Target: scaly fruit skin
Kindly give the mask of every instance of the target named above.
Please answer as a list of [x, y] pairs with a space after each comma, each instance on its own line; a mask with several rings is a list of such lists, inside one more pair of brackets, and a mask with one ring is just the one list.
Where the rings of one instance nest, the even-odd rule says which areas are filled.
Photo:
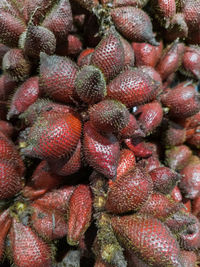
[[181, 176], [176, 172], [167, 167], [160, 167], [156, 168], [149, 173], [153, 182], [154, 190], [155, 190], [164, 194], [166, 194], [170, 193], [176, 184], [181, 178]]
[[3, 211], [0, 215], [0, 224], [1, 228], [0, 235], [0, 259], [1, 261], [4, 255], [5, 245], [6, 237], [10, 228], [12, 222], [10, 216], [9, 217], [9, 212], [10, 211], [7, 210]]
[[176, 5], [175, 0], [166, 0], [168, 1], [161, 0], [157, 0], [155, 4], [156, 4], [156, 16], [158, 16], [158, 20], [159, 19], [161, 20], [161, 24], [164, 24], [165, 28], [168, 28], [170, 24], [170, 21], [172, 18], [176, 13]]
[[55, 55], [51, 56], [41, 53], [40, 60], [40, 77], [39, 81], [40, 89], [43, 93], [55, 100], [60, 101], [66, 103], [73, 103], [72, 98], [73, 100], [75, 89], [75, 78], [78, 70], [78, 66], [68, 58], [63, 57]]
[[162, 49], [163, 45], [161, 41], [159, 46], [154, 46], [147, 43], [139, 43], [133, 42], [132, 45], [133, 50], [134, 50], [136, 61], [136, 66], [148, 66], [155, 67], [155, 66], [160, 58], [162, 53]]
[[105, 207], [107, 211], [118, 214], [131, 211], [135, 211], [139, 209], [145, 203], [152, 192], [153, 185], [151, 180], [147, 173], [143, 173], [140, 169], [136, 168], [130, 172], [119, 178], [113, 183], [108, 191], [107, 199]]
[[182, 83], [172, 89], [169, 89], [162, 95], [161, 100], [163, 105], [166, 106], [170, 109], [169, 113], [171, 117], [178, 118], [186, 118], [191, 116], [198, 112], [200, 108], [200, 94], [195, 90], [195, 86], [193, 85], [187, 85], [187, 83]]
[[24, 45], [21, 46], [24, 50], [25, 54], [32, 58], [39, 58], [40, 52], [43, 52], [49, 55], [50, 55], [54, 54], [56, 47], [56, 39], [53, 33], [49, 30], [43, 27], [39, 26], [29, 25], [26, 32], [25, 36]]
[[135, 57], [134, 50], [133, 50], [131, 45], [126, 39], [121, 36], [120, 35], [120, 39], [123, 47], [124, 53], [124, 69], [126, 69], [130, 67], [133, 67], [135, 63]]
[[6, 121], [2, 120], [0, 120], [0, 132], [1, 132], [6, 136], [10, 138], [12, 137], [15, 131], [14, 126], [10, 123]]
[[181, 191], [186, 198], [193, 199], [200, 196], [200, 163], [190, 163], [184, 167], [181, 171], [182, 178], [179, 185]]
[[91, 219], [92, 211], [92, 195], [89, 187], [85, 185], [79, 185], [74, 191], [71, 197], [69, 202], [68, 213], [68, 220], [67, 225], [68, 227], [67, 240], [70, 245], [77, 245], [87, 229], [89, 227]]
[[9, 47], [5, 45], [0, 43], [0, 66], [1, 68], [3, 56], [11, 49]]
[[32, 127], [29, 135], [27, 140], [28, 144], [27, 148], [22, 149], [23, 153], [29, 156], [32, 156], [43, 159], [54, 159], [59, 158], [70, 155], [76, 147], [80, 138], [81, 134], [81, 121], [77, 116], [70, 113], [66, 114], [61, 114], [53, 112], [51, 113], [44, 113], [42, 117], [39, 117], [38, 119]]
[[114, 179], [116, 178], [117, 170], [117, 166], [120, 153], [120, 148], [119, 143], [116, 138], [115, 136], [110, 133], [103, 135], [100, 134], [95, 130], [90, 121], [89, 121], [85, 123], [84, 128], [84, 141], [83, 143], [85, 158], [89, 165], [91, 166], [97, 171], [101, 173], [110, 179]]
[[10, 50], [4, 55], [3, 60], [2, 67], [5, 73], [7, 73], [13, 80], [18, 81], [22, 81], [26, 79], [30, 74], [31, 70], [31, 64], [29, 60], [25, 57], [23, 51], [20, 49], [15, 48]]
[[114, 22], [115, 26], [120, 33], [126, 38], [131, 41], [140, 42], [145, 42], [145, 41], [153, 45], [157, 45], [159, 44], [155, 39], [152, 29], [152, 26], [151, 21], [148, 15], [142, 10], [138, 8], [129, 6], [115, 8], [111, 11], [111, 15]]
[[195, 77], [196, 79], [200, 79], [200, 51], [199, 47], [192, 46], [190, 47], [186, 47], [185, 53], [184, 53], [182, 65], [184, 69], [188, 75], [189, 76]]
[[129, 116], [129, 112], [125, 105], [118, 101], [114, 100], [104, 100], [92, 106], [89, 110], [90, 121], [97, 131], [102, 132], [110, 132], [117, 133], [125, 127], [127, 126]]
[[117, 176], [116, 180], [120, 179], [123, 175], [124, 176], [131, 171], [136, 167], [136, 160], [134, 154], [131, 150], [127, 149], [123, 149], [120, 151], [120, 155], [118, 163], [117, 172]]
[[157, 88], [157, 84], [147, 75], [143, 73], [142, 73], [136, 69], [137, 70], [129, 70], [125, 71], [120, 74], [108, 84], [107, 89], [107, 93], [109, 98], [112, 98], [122, 102], [128, 108], [134, 107], [134, 106], [146, 103], [154, 99], [156, 95], [155, 94]]
[[118, 74], [119, 74], [122, 69], [124, 65], [124, 51], [123, 46], [121, 42], [120, 37], [116, 30], [112, 27], [106, 34], [95, 49], [95, 50], [91, 57], [91, 62], [89, 63], [100, 69], [104, 75], [107, 81], [108, 80], [112, 79]]
[[7, 116], [8, 119], [15, 115], [18, 115], [23, 112], [32, 104], [38, 99], [39, 95], [39, 90], [38, 79], [40, 79], [36, 76], [37, 77], [32, 77], [26, 80], [17, 90], [13, 96], [11, 106]]
[[31, 216], [31, 225], [34, 230], [42, 237], [45, 239], [50, 240], [58, 239], [64, 237], [67, 233], [68, 229], [67, 224], [64, 218], [63, 214], [59, 214], [56, 210], [54, 212], [50, 209], [46, 209], [42, 207], [38, 206], [34, 204], [31, 204], [30, 207], [33, 211], [32, 215]]
[[171, 121], [170, 120], [169, 125], [167, 130], [164, 134], [164, 141], [167, 147], [168, 146], [173, 146], [182, 145], [186, 140], [186, 128], [183, 128], [182, 126]]
[[89, 65], [91, 60], [91, 57], [94, 51], [95, 51], [94, 48], [86, 48], [88, 49], [84, 49], [79, 55], [77, 61], [77, 63], [79, 67], [83, 67], [85, 65]]
[[159, 126], [163, 118], [163, 112], [161, 104], [157, 101], [156, 101], [149, 103], [142, 106], [138, 109], [137, 113], [140, 114], [138, 120], [139, 124], [140, 122], [141, 128], [145, 133], [147, 135], [149, 134]]
[[25, 25], [23, 21], [9, 13], [1, 10], [0, 23], [0, 42], [6, 45], [13, 47], [17, 47], [19, 38], [21, 34], [25, 31]]
[[17, 266], [22, 267], [27, 267], [31, 265], [37, 267], [44, 267], [42, 266], [50, 267], [51, 265], [51, 252], [49, 246], [40, 238], [35, 234], [29, 226], [26, 226], [19, 222], [14, 218], [12, 220], [12, 226], [9, 235], [9, 239], [11, 244], [12, 252], [12, 256], [14, 261]]
[[71, 7], [69, 1], [70, 0], [61, 0], [57, 5], [56, 3], [54, 7], [51, 11], [45, 18], [42, 24], [42, 26], [47, 28], [48, 29], [56, 36], [57, 40], [57, 42], [60, 42], [62, 40], [66, 40], [68, 34], [72, 27], [72, 20], [73, 22]]
[[80, 70], [77, 74], [76, 76], [75, 83], [75, 88], [76, 92], [80, 99], [86, 103], [91, 104], [93, 104], [97, 102], [102, 100], [105, 97], [106, 93], [106, 84], [104, 76], [100, 69], [90, 65], [89, 66], [85, 65]]
[[158, 193], [152, 193], [149, 198], [139, 211], [140, 214], [147, 214], [152, 216], [156, 218], [161, 220], [165, 220], [166, 218], [171, 216], [172, 214], [176, 212], [180, 209], [180, 205], [171, 198], [171, 197], [163, 195], [164, 194]]
[[137, 253], [142, 260], [148, 264], [158, 264], [163, 267], [166, 266], [172, 266], [181, 267], [180, 258], [180, 249], [176, 240], [172, 234], [166, 226], [158, 220], [152, 217], [143, 215], [130, 215], [132, 216], [112, 217], [111, 222], [113, 229], [122, 245], [129, 249], [129, 250], [137, 252]]
[[163, 80], [166, 80], [170, 75], [171, 74], [176, 71], [181, 64], [184, 51], [184, 44], [177, 41], [176, 40], [173, 44], [166, 49], [156, 67], [156, 69], [160, 74]]
[[187, 165], [192, 154], [192, 151], [189, 149], [190, 148], [184, 145], [180, 145], [182, 146], [177, 146], [173, 147], [170, 149], [166, 150], [165, 155], [166, 153], [166, 162], [169, 167], [173, 170], [180, 170], [185, 166]]
[[196, 266], [197, 264], [197, 257], [195, 253], [196, 252], [183, 250], [182, 252], [181, 250], [181, 261], [184, 265], [185, 267]]

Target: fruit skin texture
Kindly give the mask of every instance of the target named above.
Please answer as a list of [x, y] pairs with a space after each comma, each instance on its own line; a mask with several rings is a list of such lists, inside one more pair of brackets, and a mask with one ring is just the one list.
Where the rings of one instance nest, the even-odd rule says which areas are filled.
[[120, 74], [108, 84], [107, 89], [107, 94], [109, 98], [112, 98], [122, 102], [122, 103], [126, 105], [127, 108], [131, 108], [131, 107], [149, 102], [155, 98], [156, 94], [157, 84], [147, 75], [136, 69], [137, 70], [129, 70], [125, 71]]
[[115, 136], [109, 133], [104, 135], [99, 134], [92, 126], [90, 122], [91, 121], [89, 121], [85, 123], [84, 128], [84, 141], [83, 143], [85, 158], [90, 166], [91, 166], [97, 171], [101, 173], [110, 179], [115, 179], [117, 174], [117, 166], [120, 153], [120, 149], [119, 144]]
[[194, 85], [187, 85], [187, 83], [182, 83], [172, 89], [169, 89], [162, 95], [161, 100], [162, 104], [170, 109], [169, 114], [171, 117], [178, 118], [186, 118], [191, 116], [197, 113], [200, 109], [200, 96], [198, 92], [196, 92], [195, 87]]
[[68, 227], [67, 240], [70, 245], [77, 245], [87, 229], [89, 227], [92, 214], [92, 195], [89, 187], [85, 185], [79, 185], [74, 191], [71, 197], [69, 202], [68, 213], [68, 221], [67, 223]]
[[66, 103], [73, 103], [72, 98], [74, 97], [75, 87], [75, 78], [78, 70], [78, 66], [72, 61], [68, 58], [63, 57], [55, 55], [51, 56], [46, 55], [45, 53], [40, 53], [40, 72], [39, 87], [42, 92], [55, 100], [60, 101]]
[[8, 120], [9, 119], [14, 115], [18, 115], [23, 112], [32, 104], [37, 100], [39, 96], [39, 92], [38, 77], [36, 76], [37, 77], [32, 77], [26, 80], [17, 90], [14, 95], [12, 99], [11, 107], [7, 116]]
[[1, 228], [0, 235], [0, 259], [1, 261], [4, 255], [5, 243], [6, 237], [10, 228], [12, 222], [10, 217], [9, 214], [8, 210], [6, 210], [2, 212], [0, 216], [0, 224]]
[[101, 70], [107, 80], [113, 79], [122, 69], [124, 65], [124, 51], [123, 46], [120, 40], [120, 36], [119, 35], [114, 28], [111, 27], [111, 28], [103, 38], [95, 49], [95, 50], [91, 57], [91, 61], [90, 63]]
[[164, 167], [159, 167], [154, 169], [149, 173], [153, 182], [154, 190], [160, 192], [164, 194], [166, 194], [170, 193], [176, 184], [181, 178], [181, 177], [179, 174], [167, 167], [163, 166]]
[[161, 122], [163, 118], [163, 112], [162, 107], [160, 103], [156, 101], [149, 103], [144, 105], [138, 109], [137, 113], [140, 114], [140, 115], [138, 119], [139, 124], [140, 122], [141, 128], [145, 133], [147, 135], [149, 134], [158, 127]]
[[23, 153], [27, 155], [32, 156], [43, 159], [54, 159], [59, 158], [70, 155], [76, 147], [80, 138], [81, 134], [81, 122], [79, 118], [70, 113], [66, 114], [61, 114], [53, 112], [51, 113], [47, 113], [46, 117], [45, 114], [41, 117], [40, 116], [32, 127], [27, 141], [28, 145], [26, 148], [22, 149]]
[[185, 71], [187, 72], [188, 76], [193, 76], [197, 79], [200, 79], [200, 49], [198, 47], [192, 46], [190, 47], [186, 47], [185, 52], [183, 58], [183, 60], [182, 65]]
[[100, 132], [110, 132], [117, 133], [124, 128], [127, 124], [129, 117], [129, 112], [125, 105], [124, 106], [121, 102], [114, 100], [103, 100], [90, 108], [89, 110], [90, 120], [95, 129]]
[[131, 171], [136, 167], [136, 160], [134, 154], [131, 150], [127, 149], [123, 149], [120, 151], [120, 155], [118, 163], [117, 172], [117, 176], [116, 180], [117, 180], [121, 177], [125, 175]]
[[139, 209], [145, 203], [152, 192], [153, 185], [151, 180], [147, 173], [143, 173], [140, 169], [136, 168], [127, 174], [119, 178], [113, 183], [108, 191], [107, 199], [105, 207], [106, 207], [107, 211], [118, 214], [130, 211], [135, 211]]
[[182, 178], [179, 185], [180, 188], [185, 197], [191, 199], [195, 199], [195, 198], [200, 196], [200, 163], [190, 163], [184, 167], [181, 171]]
[[174, 266], [181, 267], [180, 258], [180, 249], [176, 240], [172, 234], [166, 226], [158, 220], [152, 217], [143, 215], [139, 215], [134, 215], [118, 217], [112, 217], [111, 222], [113, 229], [119, 240], [121, 244], [130, 250], [137, 253], [141, 259], [145, 262], [149, 264], [155, 264], [159, 262], [159, 266], [165, 267], [169, 265]]
[[29, 226], [26, 226], [19, 222], [14, 218], [13, 219], [12, 226], [10, 232], [9, 238], [11, 243], [12, 253], [13, 258], [16, 265], [20, 267], [27, 267], [31, 265], [36, 267], [40, 267], [44, 266], [49, 267], [51, 266], [51, 252], [49, 246], [40, 238], [35, 234]]
[[145, 41], [153, 45], [157, 45], [159, 44], [155, 39], [152, 29], [152, 26], [151, 21], [148, 15], [142, 10], [138, 8], [128, 6], [130, 7], [123, 7], [115, 8], [111, 11], [111, 15], [114, 22], [115, 26], [120, 33], [126, 38], [131, 41], [140, 42], [145, 42]]

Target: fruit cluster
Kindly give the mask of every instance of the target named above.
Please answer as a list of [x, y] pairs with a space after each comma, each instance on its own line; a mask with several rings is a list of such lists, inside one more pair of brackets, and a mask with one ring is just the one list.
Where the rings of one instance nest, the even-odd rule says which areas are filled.
[[200, 261], [200, 97], [198, 90], [198, 84], [200, 77], [200, 0], [82, 0], [1, 0], [0, 5], [0, 68], [2, 72], [0, 81], [0, 260], [6, 262], [5, 258], [18, 267], [34, 266], [39, 267], [85, 266], [92, 267], [196, 267]]

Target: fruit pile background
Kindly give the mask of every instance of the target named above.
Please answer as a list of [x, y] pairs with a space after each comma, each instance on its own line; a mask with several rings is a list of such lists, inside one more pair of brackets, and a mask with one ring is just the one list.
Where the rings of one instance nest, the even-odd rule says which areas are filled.
[[93, 267], [195, 267], [200, 265], [200, 74], [200, 0], [17, 0], [0, 0], [0, 256], [1, 266], [34, 267]]

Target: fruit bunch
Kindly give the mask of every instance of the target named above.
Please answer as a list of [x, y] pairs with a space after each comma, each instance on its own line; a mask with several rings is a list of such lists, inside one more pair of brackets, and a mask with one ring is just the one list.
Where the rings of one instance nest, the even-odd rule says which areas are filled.
[[67, 266], [126, 267], [152, 266], [161, 267], [196, 267], [200, 259], [200, 96], [198, 91], [200, 76], [200, 12], [198, 0], [173, 1], [169, 0], [87, 0], [2, 0], [0, 4], [0, 68], [2, 72], [0, 79], [0, 226], [0, 260], [6, 264], [6, 258], [16, 266], [57, 267]]

